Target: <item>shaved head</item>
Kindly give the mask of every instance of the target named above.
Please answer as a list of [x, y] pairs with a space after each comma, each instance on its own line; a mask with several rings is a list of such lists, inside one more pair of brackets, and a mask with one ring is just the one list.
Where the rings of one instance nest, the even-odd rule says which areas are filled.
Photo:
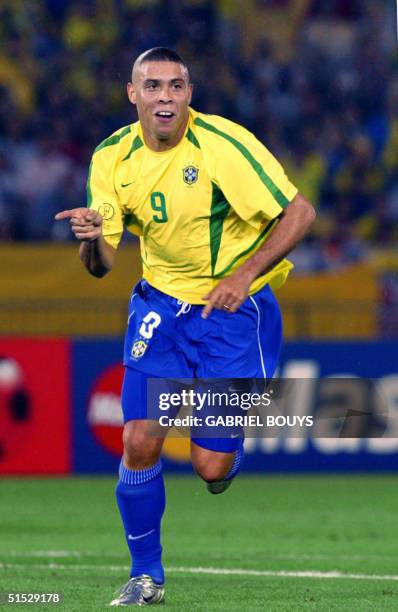
[[147, 62], [171, 62], [179, 64], [183, 68], [188, 84], [190, 81], [190, 77], [188, 67], [185, 61], [181, 57], [180, 55], [173, 50], [166, 47], [155, 47], [144, 52], [136, 59], [133, 65], [131, 78], [133, 83], [135, 83], [137, 79], [137, 74], [140, 67]]

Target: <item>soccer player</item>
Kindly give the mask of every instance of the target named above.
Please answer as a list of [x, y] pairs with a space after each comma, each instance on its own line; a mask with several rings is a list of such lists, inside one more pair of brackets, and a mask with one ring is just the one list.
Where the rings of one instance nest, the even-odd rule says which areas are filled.
[[[187, 65], [179, 55], [170, 49], [158, 47], [141, 54], [135, 61], [127, 91], [129, 101], [137, 107], [139, 121], [116, 131], [95, 148], [87, 182], [88, 207], [58, 212], [56, 219], [69, 219], [73, 233], [80, 242], [80, 259], [91, 274], [100, 278], [111, 270], [124, 226], [140, 236], [144, 276], [132, 292], [124, 352], [125, 373], [122, 392], [124, 454], [120, 466], [116, 496], [132, 561], [130, 579], [110, 605], [143, 605], [159, 603], [164, 599], [164, 574], [160, 534], [165, 496], [160, 455], [164, 438], [148, 435], [146, 385], [147, 377], [204, 378], [272, 378], [281, 345], [281, 315], [272, 291], [283, 284], [292, 266], [285, 257], [305, 235], [314, 220], [314, 209], [288, 180], [280, 164], [248, 130], [222, 117], [198, 113], [190, 107], [192, 86]], [[212, 493], [223, 493], [239, 470], [243, 454], [242, 438], [191, 438], [192, 465]]]

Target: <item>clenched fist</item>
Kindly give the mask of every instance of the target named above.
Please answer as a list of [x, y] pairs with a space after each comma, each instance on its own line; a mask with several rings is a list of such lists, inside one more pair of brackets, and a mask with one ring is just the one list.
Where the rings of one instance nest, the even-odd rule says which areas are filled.
[[83, 242], [90, 242], [95, 240], [102, 235], [102, 227], [103, 217], [96, 211], [83, 207], [62, 211], [55, 215], [55, 220], [60, 220], [69, 219], [72, 231], [77, 239]]

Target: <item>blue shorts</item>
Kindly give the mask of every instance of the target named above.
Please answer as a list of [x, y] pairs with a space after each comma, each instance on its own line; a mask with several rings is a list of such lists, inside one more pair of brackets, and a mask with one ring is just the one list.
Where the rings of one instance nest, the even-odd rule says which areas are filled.
[[[203, 305], [192, 305], [169, 296], [152, 287], [147, 281], [141, 280], [134, 289], [130, 300], [128, 322], [124, 346], [124, 364], [126, 368], [122, 391], [122, 408], [125, 421], [147, 418], [147, 378], [181, 378], [186, 379], [247, 378], [272, 379], [279, 358], [282, 336], [282, 326], [279, 306], [268, 284], [254, 295], [248, 297], [235, 314], [220, 310], [214, 309], [207, 320], [202, 318]], [[237, 447], [239, 440], [220, 440], [221, 448], [213, 448], [218, 439], [208, 439], [205, 446], [224, 451], [225, 443]]]

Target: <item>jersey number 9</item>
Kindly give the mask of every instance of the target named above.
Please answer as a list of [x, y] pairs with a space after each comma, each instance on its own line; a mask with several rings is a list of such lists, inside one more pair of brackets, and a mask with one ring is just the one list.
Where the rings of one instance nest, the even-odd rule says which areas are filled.
[[158, 223], [164, 223], [168, 221], [168, 218], [166, 208], [166, 200], [164, 194], [161, 192], [153, 192], [150, 199], [151, 203], [151, 206], [153, 210], [160, 214], [153, 215], [153, 220]]

